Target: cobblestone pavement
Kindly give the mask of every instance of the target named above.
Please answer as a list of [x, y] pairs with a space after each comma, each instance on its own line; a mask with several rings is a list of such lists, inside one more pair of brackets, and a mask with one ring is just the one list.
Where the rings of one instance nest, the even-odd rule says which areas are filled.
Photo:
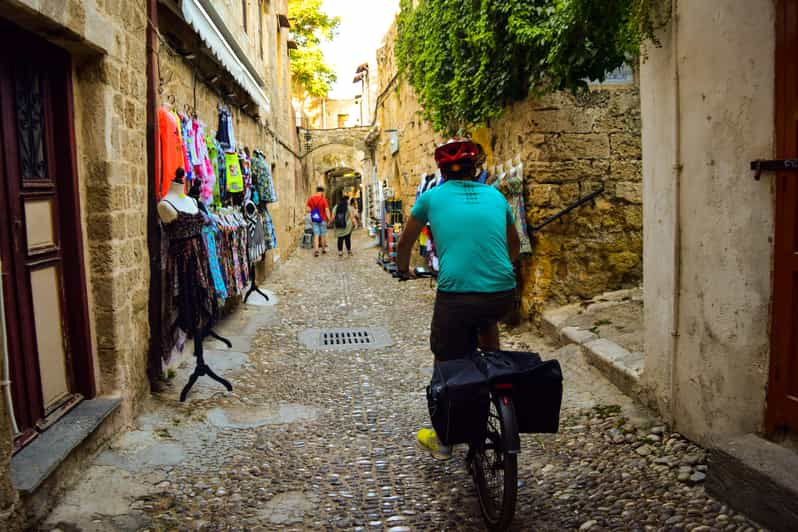
[[[414, 430], [428, 422], [424, 389], [432, 371], [427, 335], [434, 293], [427, 281], [397, 283], [375, 265], [375, 253], [362, 235], [355, 240], [356, 257], [339, 259], [335, 253], [315, 259], [303, 249], [266, 283], [280, 301], [274, 306], [244, 306], [219, 330], [232, 338], [235, 351], [211, 350], [209, 361], [235, 383], [231, 395], [204, 378], [184, 404], [176, 400], [188, 368], [181, 369], [174, 386], [149, 403], [135, 430], [123, 435], [87, 469], [85, 481], [64, 497], [43, 528], [49, 530], [333, 530], [483, 530], [472, 483], [463, 466], [464, 449], [456, 450], [456, 458], [443, 464], [414, 449]], [[514, 527], [518, 530], [752, 530], [756, 527], [704, 493], [704, 451], [665, 429], [584, 363], [575, 348], [554, 349], [530, 331], [507, 333], [504, 347], [535, 350], [562, 361], [567, 388], [560, 435], [524, 436], [520, 459], [518, 507]], [[373, 350], [312, 351], [300, 344], [298, 334], [307, 328], [384, 327], [394, 340], [391, 347]]]

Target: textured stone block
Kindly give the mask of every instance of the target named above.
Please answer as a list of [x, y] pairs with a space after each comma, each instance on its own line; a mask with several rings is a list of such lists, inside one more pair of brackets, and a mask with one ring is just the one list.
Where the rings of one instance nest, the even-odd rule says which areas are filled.
[[638, 160], [642, 158], [641, 138], [639, 133], [610, 133], [611, 152], [613, 157]]
[[638, 204], [642, 204], [642, 182], [620, 182], [615, 185], [615, 196], [630, 203]]
[[573, 159], [605, 159], [609, 157], [610, 151], [609, 137], [605, 134], [592, 134], [563, 134], [558, 136], [554, 136], [542, 148], [543, 154], [548, 160], [559, 161]]

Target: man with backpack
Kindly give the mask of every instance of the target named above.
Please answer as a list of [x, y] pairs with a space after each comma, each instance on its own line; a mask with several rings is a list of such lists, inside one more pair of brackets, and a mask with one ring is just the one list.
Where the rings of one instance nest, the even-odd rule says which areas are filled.
[[[498, 190], [474, 180], [479, 153], [476, 144], [465, 138], [454, 138], [435, 149], [435, 160], [445, 180], [443, 184], [430, 189], [419, 196], [406, 223], [397, 247], [397, 272], [404, 279], [412, 277], [409, 267], [411, 251], [421, 232], [428, 222], [434, 236], [440, 265], [436, 298], [431, 326], [430, 342], [436, 363], [470, 356], [478, 347], [492, 351], [499, 350], [498, 321], [514, 308], [516, 280], [512, 263], [520, 253], [520, 240], [514, 224], [514, 216], [506, 199]], [[441, 443], [433, 429], [421, 429], [417, 435], [418, 444], [439, 460], [451, 457], [451, 449]]]
[[324, 187], [318, 186], [315, 194], [308, 199], [306, 206], [306, 210], [310, 215], [312, 224], [314, 257], [318, 257], [320, 252], [326, 254], [327, 250], [326, 234], [327, 232], [327, 225], [331, 217], [329, 205], [324, 195]]

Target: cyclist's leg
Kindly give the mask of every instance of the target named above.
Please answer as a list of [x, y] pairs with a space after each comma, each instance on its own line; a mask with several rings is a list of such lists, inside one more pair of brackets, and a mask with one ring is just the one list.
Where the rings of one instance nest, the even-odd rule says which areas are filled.
[[436, 362], [456, 359], [464, 357], [472, 353], [477, 348], [477, 324], [473, 318], [473, 310], [469, 294], [437, 292], [431, 326], [430, 345], [435, 357]]
[[491, 351], [496, 351], [500, 349], [500, 338], [498, 326], [498, 321], [505, 317], [514, 307], [515, 301], [514, 291], [493, 293], [484, 295], [480, 309], [480, 320], [478, 324], [478, 332], [479, 346], [482, 350]]

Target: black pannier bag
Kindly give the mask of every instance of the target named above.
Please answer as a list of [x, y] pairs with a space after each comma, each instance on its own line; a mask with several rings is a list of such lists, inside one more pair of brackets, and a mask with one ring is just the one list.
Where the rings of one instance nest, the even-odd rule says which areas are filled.
[[488, 383], [485, 375], [479, 368], [473, 358], [436, 362], [431, 382], [427, 389], [427, 398], [429, 411], [433, 426], [440, 441], [445, 445], [476, 442], [485, 437], [490, 398]]
[[478, 361], [490, 384], [512, 384], [512, 395], [520, 433], [558, 433], [560, 411], [562, 399], [562, 372], [558, 361], [552, 360], [542, 361], [538, 354], [529, 352], [518, 352], [501, 351], [487, 353]]

